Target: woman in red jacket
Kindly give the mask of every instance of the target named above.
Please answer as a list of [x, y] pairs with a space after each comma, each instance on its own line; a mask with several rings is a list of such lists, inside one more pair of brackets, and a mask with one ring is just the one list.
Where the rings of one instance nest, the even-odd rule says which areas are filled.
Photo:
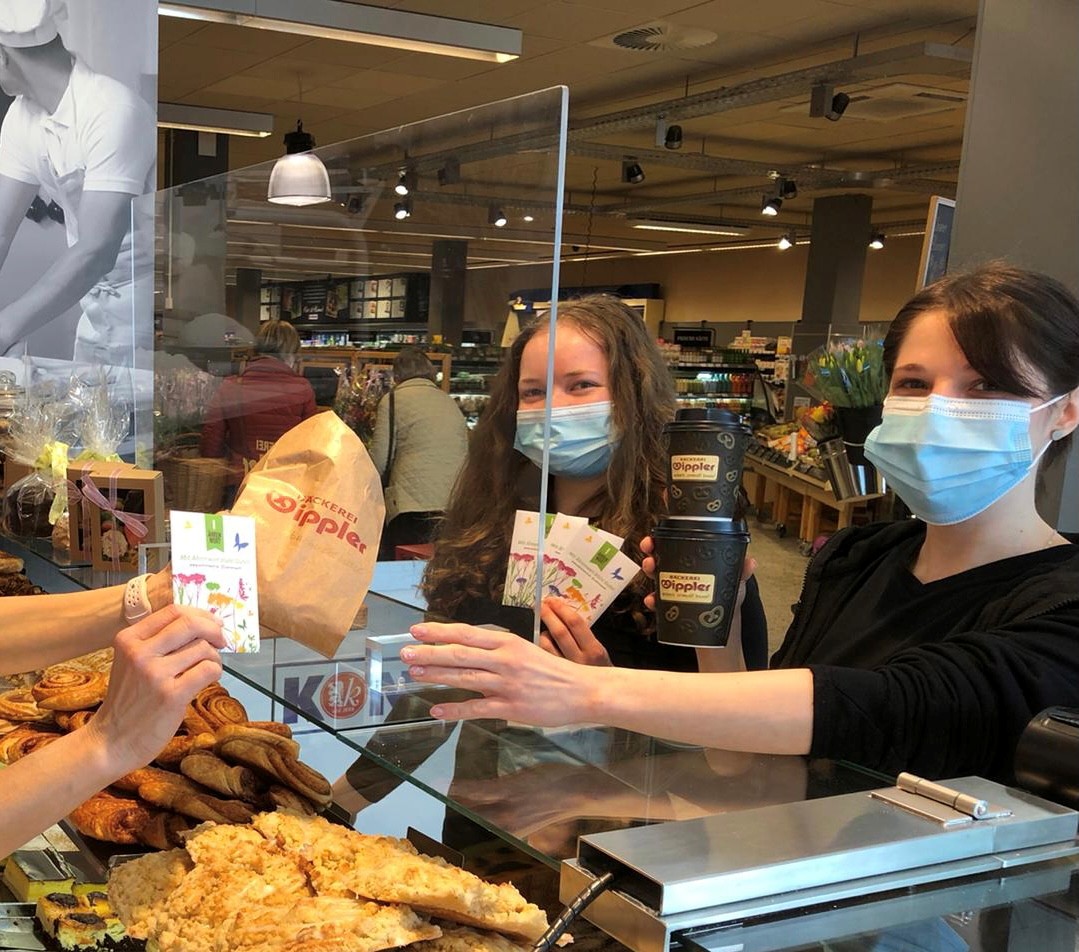
[[255, 339], [255, 357], [249, 361], [242, 373], [224, 380], [208, 409], [202, 432], [200, 451], [205, 457], [228, 457], [234, 472], [234, 481], [238, 483], [248, 468], [266, 452], [281, 435], [316, 412], [315, 396], [310, 383], [293, 369], [300, 349], [299, 337], [290, 323], [271, 321], [262, 325]]

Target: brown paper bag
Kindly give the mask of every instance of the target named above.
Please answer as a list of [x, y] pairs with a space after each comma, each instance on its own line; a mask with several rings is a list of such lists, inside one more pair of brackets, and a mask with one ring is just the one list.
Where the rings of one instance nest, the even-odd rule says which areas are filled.
[[331, 658], [346, 635], [368, 590], [377, 556], [385, 511], [379, 475], [359, 437], [332, 412], [321, 412], [287, 431], [245, 476], [232, 513], [255, 517], [261, 631], [265, 637], [287, 636]]

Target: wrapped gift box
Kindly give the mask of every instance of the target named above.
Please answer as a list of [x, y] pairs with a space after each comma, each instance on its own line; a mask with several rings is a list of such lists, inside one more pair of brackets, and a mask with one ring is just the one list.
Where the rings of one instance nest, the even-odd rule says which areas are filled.
[[[166, 540], [163, 476], [159, 471], [141, 470], [127, 464], [95, 464], [88, 472], [83, 470], [74, 481], [78, 490], [78, 523], [72, 510], [72, 547], [76, 544], [76, 524], [82, 535], [82, 544], [86, 544], [85, 529], [89, 525], [89, 560], [95, 569], [135, 572], [138, 566], [138, 548], [139, 544], [162, 543]], [[140, 532], [139, 525], [145, 527], [145, 533]]]
[[128, 471], [134, 469], [134, 464], [125, 462], [73, 461], [68, 466], [67, 472], [70, 545], [69, 546], [70, 557], [73, 562], [89, 562], [91, 555], [90, 546], [93, 506], [82, 507], [82, 479], [89, 474], [97, 488], [107, 487], [110, 476], [120, 471]]

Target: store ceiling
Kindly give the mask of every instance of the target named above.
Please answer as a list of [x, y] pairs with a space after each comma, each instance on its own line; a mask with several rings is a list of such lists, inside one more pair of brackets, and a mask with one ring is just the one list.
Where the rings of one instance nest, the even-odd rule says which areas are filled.
[[[873, 225], [892, 235], [920, 230], [931, 194], [954, 194], [964, 123], [977, 0], [588, 0], [386, 0], [380, 6], [515, 27], [524, 33], [521, 59], [502, 65], [222, 25], [161, 18], [160, 100], [275, 114], [275, 134], [266, 140], [231, 138], [230, 165], [237, 168], [271, 160], [281, 153], [281, 136], [299, 117], [323, 145], [557, 84], [570, 87], [570, 154], [568, 160], [564, 254], [574, 245], [654, 252], [777, 238], [787, 228], [807, 236], [814, 198], [853, 190], [873, 196]], [[369, 234], [361, 246], [340, 230], [351, 220], [334, 208], [281, 217], [267, 204], [250, 224], [229, 229], [230, 264], [259, 266], [276, 277], [354, 272], [365, 263], [390, 270], [416, 266], [431, 246], [414, 235], [394, 237], [392, 215], [369, 217], [387, 222], [380, 259]], [[551, 236], [551, 219], [537, 212], [530, 225], [509, 209], [511, 221], [496, 252], [480, 241], [470, 244], [470, 267], [535, 260], [535, 238]], [[488, 162], [464, 168], [465, 193], [518, 196], [528, 190], [529, 164]], [[744, 222], [753, 228], [744, 239], [639, 231], [627, 226], [629, 217]], [[839, 122], [808, 117], [810, 89], [814, 77], [836, 78], [835, 87], [853, 100]], [[715, 41], [694, 48], [647, 51], [620, 48], [612, 37], [642, 28], [650, 35], [698, 41], [702, 30], [717, 34]], [[798, 192], [770, 222], [759, 216], [761, 193], [774, 191], [772, 170], [796, 179]], [[656, 147], [655, 122], [660, 102], [684, 132], [678, 152]], [[635, 155], [647, 174], [641, 185], [621, 183], [622, 156]], [[927, 43], [930, 56], [885, 52]], [[462, 237], [476, 237], [485, 228], [485, 206], [474, 233], [462, 224]], [[295, 228], [305, 221], [330, 228]], [[274, 255], [257, 254], [276, 242]]]

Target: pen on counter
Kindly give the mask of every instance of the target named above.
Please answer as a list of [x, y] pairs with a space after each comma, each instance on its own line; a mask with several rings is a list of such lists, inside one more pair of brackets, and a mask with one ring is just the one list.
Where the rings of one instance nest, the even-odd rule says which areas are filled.
[[921, 778], [909, 773], [900, 773], [897, 778], [896, 787], [906, 792], [923, 796], [934, 801], [948, 806], [959, 812], [977, 819], [984, 817], [988, 810], [988, 802], [937, 783]]

